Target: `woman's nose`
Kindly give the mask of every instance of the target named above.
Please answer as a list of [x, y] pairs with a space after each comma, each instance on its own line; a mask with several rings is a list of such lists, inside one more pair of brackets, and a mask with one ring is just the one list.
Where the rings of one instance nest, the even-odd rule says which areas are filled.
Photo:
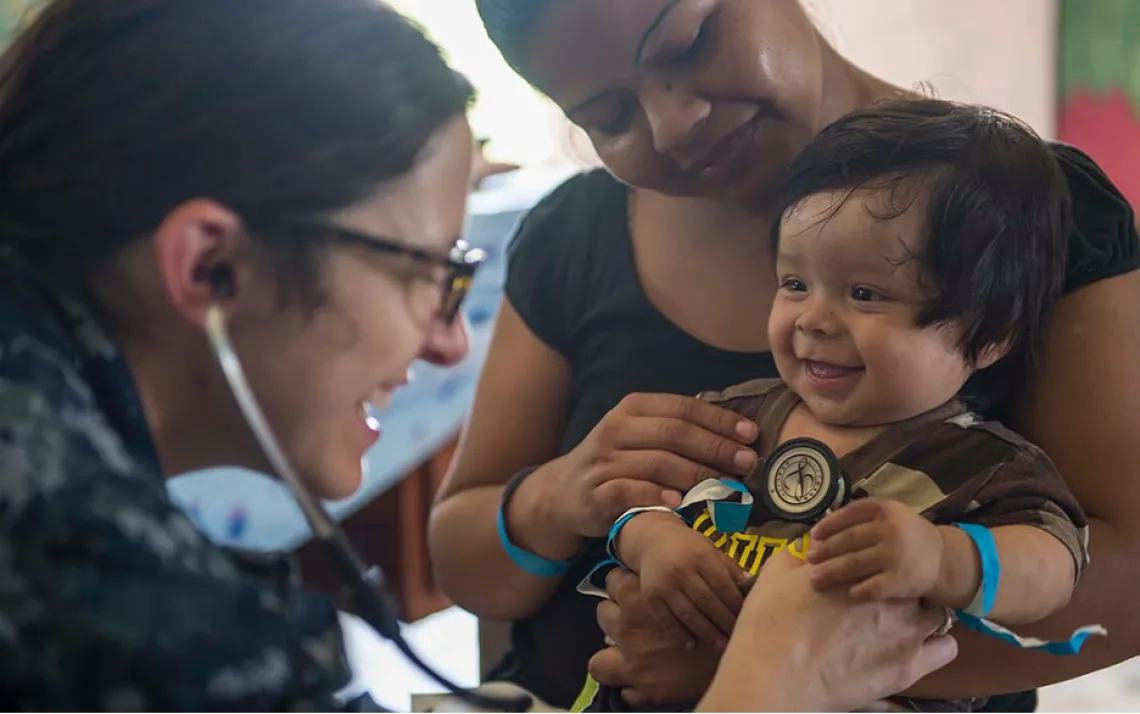
[[[711, 104], [681, 87], [676, 87], [660, 82], [639, 94], [651, 131], [655, 150], [661, 154], [666, 155], [678, 152], [683, 153], [710, 114]], [[692, 164], [691, 160], [681, 160], [685, 164]], [[692, 157], [698, 161], [704, 157]]]
[[468, 354], [470, 347], [468, 331], [465, 318], [461, 314], [450, 325], [441, 321], [436, 321], [430, 329], [426, 343], [419, 357], [423, 360], [442, 367], [450, 367], [459, 364]]

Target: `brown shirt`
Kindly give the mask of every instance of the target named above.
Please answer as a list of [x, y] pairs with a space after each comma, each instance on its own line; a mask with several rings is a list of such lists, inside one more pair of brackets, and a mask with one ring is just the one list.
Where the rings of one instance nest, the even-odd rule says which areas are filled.
[[[1055, 466], [1039, 448], [997, 423], [980, 420], [956, 400], [927, 413], [891, 426], [838, 461], [851, 480], [852, 498], [875, 497], [904, 502], [938, 525], [967, 521], [989, 527], [1028, 524], [1056, 536], [1071, 552], [1078, 574], [1088, 560], [1088, 533], [1086, 517]], [[762, 379], [739, 384], [723, 391], [702, 393], [701, 398], [752, 419], [760, 426], [760, 436], [753, 447], [761, 457], [761, 463], [744, 481], [754, 494], [766, 488], [763, 461], [778, 444], [778, 434], [786, 419], [801, 400], [780, 380]], [[741, 533], [719, 533], [703, 504], [686, 513], [695, 529], [710, 537], [721, 549], [754, 574], [771, 554], [785, 547], [805, 551], [803, 540], [813, 523], [777, 520], [757, 497], [746, 530]]]
[[[1078, 575], [1088, 559], [1087, 521], [1079, 505], [1053, 464], [1040, 449], [998, 423], [982, 421], [955, 400], [924, 414], [890, 426], [837, 461], [850, 482], [850, 499], [871, 497], [901, 501], [940, 526], [964, 521], [985, 526], [1031, 525], [1058, 537], [1072, 555]], [[765, 505], [761, 493], [769, 488], [765, 459], [780, 445], [779, 434], [787, 418], [800, 403], [799, 397], [780, 380], [758, 379], [717, 392], [701, 393], [700, 398], [750, 418], [759, 426], [760, 436], [752, 446], [762, 458], [760, 463], [743, 481], [755, 497], [742, 532], [723, 532], [714, 525], [707, 501], [695, 500], [677, 510], [687, 521], [754, 576], [771, 555], [784, 548], [806, 554], [808, 532], [818, 518], [801, 521], [782, 519]], [[975, 711], [983, 700], [939, 701], [897, 697], [882, 703], [883, 711]], [[585, 711], [628, 711], [617, 689], [601, 686]], [[803, 478], [791, 491], [810, 502], [826, 480], [818, 473]], [[579, 586], [584, 592], [605, 597], [600, 584], [589, 578]], [[656, 709], [656, 711], [692, 711], [688, 704]], [[691, 502], [696, 491], [686, 495]]]
[[[1040, 449], [998, 423], [982, 421], [956, 400], [916, 417], [891, 425], [864, 444], [837, 460], [850, 481], [851, 499], [874, 497], [904, 502], [937, 525], [966, 522], [987, 526], [1030, 525], [1056, 536], [1070, 551], [1078, 575], [1088, 560], [1088, 530], [1085, 515], [1054, 465]], [[697, 529], [753, 575], [772, 554], [785, 547], [803, 553], [807, 551], [807, 533], [814, 523], [781, 520], [756, 497], [744, 533], [719, 533], [705, 505], [695, 502], [684, 514]], [[700, 397], [754, 420], [760, 428], [760, 435], [753, 447], [761, 457], [761, 463], [743, 480], [753, 494], [759, 494], [773, 482], [763, 461], [780, 445], [779, 434], [786, 420], [802, 400], [780, 380], [760, 379], [733, 386], [723, 391], [703, 393]], [[971, 700], [949, 702], [896, 698], [887, 702], [886, 711], [972, 711], [982, 702]], [[821, 488], [821, 479], [808, 479], [803, 489]]]

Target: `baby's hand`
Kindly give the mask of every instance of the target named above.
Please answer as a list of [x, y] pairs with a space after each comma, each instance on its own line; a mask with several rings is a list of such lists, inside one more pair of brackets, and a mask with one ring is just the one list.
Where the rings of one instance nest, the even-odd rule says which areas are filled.
[[[747, 577], [747, 573], [714, 545], [707, 537], [693, 530], [676, 517], [649, 519], [658, 514], [645, 514], [645, 521], [641, 524], [653, 528], [639, 533], [640, 549], [638, 562], [641, 587], [651, 610], [663, 628], [670, 631], [681, 640], [692, 643], [695, 638], [721, 651], [725, 646], [743, 602], [743, 595], [739, 586]], [[627, 527], [635, 525], [642, 515], [630, 521]]]
[[812, 581], [818, 590], [838, 586], [850, 586], [850, 596], [857, 599], [876, 600], [925, 596], [934, 589], [939, 579], [944, 542], [938, 528], [913, 510], [898, 502], [869, 498], [856, 501], [827, 516], [811, 530], [808, 561], [815, 565]]

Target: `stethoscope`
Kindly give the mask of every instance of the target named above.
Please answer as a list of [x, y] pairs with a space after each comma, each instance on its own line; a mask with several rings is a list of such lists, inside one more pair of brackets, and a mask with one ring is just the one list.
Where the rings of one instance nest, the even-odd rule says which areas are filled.
[[385, 587], [383, 573], [378, 567], [366, 565], [355, 551], [346, 535], [299, 478], [282, 450], [249, 386], [242, 367], [229, 339], [226, 314], [221, 306], [216, 303], [209, 308], [206, 318], [206, 333], [223, 373], [245, 419], [277, 474], [289, 489], [310, 527], [315, 538], [326, 546], [346, 582], [356, 614], [383, 637], [391, 641], [411, 663], [453, 695], [473, 707], [492, 711], [523, 712], [529, 710], [533, 700], [525, 694], [510, 696], [490, 696], [459, 687], [428, 665], [414, 652], [403, 638], [390, 594]]

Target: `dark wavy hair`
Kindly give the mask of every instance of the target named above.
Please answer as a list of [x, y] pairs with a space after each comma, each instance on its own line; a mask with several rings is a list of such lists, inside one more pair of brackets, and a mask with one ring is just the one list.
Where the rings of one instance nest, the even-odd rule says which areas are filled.
[[[959, 349], [968, 360], [977, 360], [989, 346], [1008, 342], [1010, 350], [996, 365], [978, 374], [975, 383], [987, 394], [1003, 399], [1024, 388], [1033, 372], [1049, 308], [1062, 290], [1071, 222], [1068, 183], [1051, 147], [1021, 120], [991, 108], [934, 99], [887, 100], [850, 113], [824, 129], [793, 162], [783, 180], [777, 203], [779, 217], [811, 195], [834, 191], [879, 190], [888, 193], [890, 208], [874, 217], [888, 221], [920, 203], [926, 214], [924, 245], [916, 259], [935, 296], [918, 315], [919, 327], [960, 320], [964, 330]], [[779, 220], [773, 227], [773, 252], [779, 246]]]
[[414, 167], [432, 136], [467, 109], [474, 93], [470, 84], [447, 65], [436, 46], [405, 18], [377, 0], [55, 0], [47, 4], [0, 58], [0, 248], [14, 253], [45, 276], [66, 283], [84, 279], [125, 244], [155, 229], [170, 211], [189, 198], [210, 197], [237, 212], [250, 231], [294, 278], [312, 273], [314, 240], [258, 228], [285, 224], [291, 218], [315, 217], [356, 203]]
[[489, 37], [499, 50], [505, 60], [515, 71], [524, 76], [521, 65], [524, 54], [527, 50], [527, 42], [532, 34], [535, 26], [550, 6], [553, 0], [476, 0], [477, 8]]

